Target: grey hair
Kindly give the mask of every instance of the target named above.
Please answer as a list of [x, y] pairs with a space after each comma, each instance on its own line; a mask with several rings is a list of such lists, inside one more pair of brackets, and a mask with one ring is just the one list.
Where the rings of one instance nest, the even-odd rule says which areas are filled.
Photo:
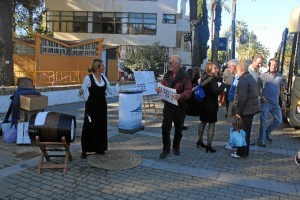
[[239, 61], [235, 59], [230, 59], [232, 60], [229, 60], [227, 64], [229, 65], [227, 66], [232, 66], [230, 65], [237, 66], [239, 63]]
[[176, 61], [180, 66], [182, 62], [182, 60], [179, 55], [173, 55], [170, 57], [175, 57], [176, 59]]
[[243, 61], [244, 62], [240, 62], [238, 65], [238, 66], [241, 70], [243, 72], [248, 72], [248, 65], [249, 67], [248, 63]]

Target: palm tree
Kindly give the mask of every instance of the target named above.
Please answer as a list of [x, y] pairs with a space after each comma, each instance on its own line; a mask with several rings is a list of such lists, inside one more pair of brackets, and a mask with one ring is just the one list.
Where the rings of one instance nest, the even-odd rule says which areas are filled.
[[236, 28], [235, 32], [236, 40], [238, 44], [238, 45], [247, 43], [249, 41], [248, 38], [249, 38], [248, 35], [249, 35], [248, 32], [248, 25], [243, 21], [236, 21], [236, 25], [235, 29]]
[[1, 85], [9, 86], [13, 86], [14, 84], [13, 69], [13, 64], [12, 60], [13, 56], [12, 33], [12, 1], [10, 0], [0, 0], [0, 28], [1, 26], [0, 33], [0, 75]]
[[237, 49], [238, 54], [239, 56], [239, 60], [244, 61], [251, 61], [253, 56], [256, 54], [260, 54], [264, 56], [263, 57], [267, 58], [269, 55], [269, 49], [256, 40], [256, 36], [253, 32], [250, 34], [250, 38], [249, 43], [240, 45]]

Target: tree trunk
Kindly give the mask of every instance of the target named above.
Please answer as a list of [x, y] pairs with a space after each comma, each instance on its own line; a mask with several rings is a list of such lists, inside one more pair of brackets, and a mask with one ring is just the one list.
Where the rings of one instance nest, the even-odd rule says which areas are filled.
[[12, 34], [12, 6], [13, 2], [10, 0], [0, 0], [0, 28], [1, 26], [0, 33], [0, 85], [7, 86], [13, 86], [14, 84], [14, 80], [13, 59], [13, 55]]
[[211, 20], [210, 27], [211, 43], [210, 42], [211, 55], [210, 60], [212, 60], [212, 54], [213, 56], [212, 51], [213, 51], [212, 47], [214, 43], [213, 41], [214, 37], [214, 32], [213, 27], [214, 29], [214, 24], [215, 8], [215, 4], [212, 4], [211, 7]]
[[28, 8], [29, 14], [29, 19], [28, 17], [29, 23], [29, 28], [28, 29], [30, 34], [34, 33], [33, 32], [33, 8], [29, 9]]
[[214, 26], [214, 35], [212, 49], [212, 61], [217, 62], [218, 60], [218, 48], [219, 38], [219, 34], [221, 27], [221, 19], [222, 7], [221, 2], [222, 1], [218, 0], [216, 4]]

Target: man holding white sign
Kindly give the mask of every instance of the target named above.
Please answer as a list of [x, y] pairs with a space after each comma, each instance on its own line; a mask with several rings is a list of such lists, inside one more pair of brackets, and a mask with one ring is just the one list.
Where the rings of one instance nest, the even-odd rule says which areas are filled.
[[168, 68], [168, 72], [165, 74], [161, 83], [162, 86], [159, 86], [156, 90], [164, 100], [163, 116], [162, 129], [162, 134], [163, 150], [159, 157], [162, 159], [166, 158], [170, 152], [171, 142], [170, 137], [170, 133], [172, 126], [173, 121], [174, 123], [175, 130], [173, 144], [172, 146], [174, 155], [180, 155], [180, 144], [182, 136], [182, 130], [186, 113], [186, 101], [190, 98], [192, 91], [192, 86], [190, 78], [187, 72], [184, 71], [180, 66], [182, 61], [180, 57], [176, 55], [172, 55], [169, 60]]

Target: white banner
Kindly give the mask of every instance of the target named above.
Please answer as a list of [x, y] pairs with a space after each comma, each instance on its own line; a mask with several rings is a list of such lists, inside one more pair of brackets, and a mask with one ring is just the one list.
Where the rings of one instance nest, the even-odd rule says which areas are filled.
[[164, 86], [160, 83], [158, 83], [158, 87], [161, 89], [161, 93], [160, 91], [159, 95], [162, 99], [171, 103], [175, 105], [178, 105], [178, 101], [173, 98], [173, 95], [176, 94], [176, 89], [171, 88]]

